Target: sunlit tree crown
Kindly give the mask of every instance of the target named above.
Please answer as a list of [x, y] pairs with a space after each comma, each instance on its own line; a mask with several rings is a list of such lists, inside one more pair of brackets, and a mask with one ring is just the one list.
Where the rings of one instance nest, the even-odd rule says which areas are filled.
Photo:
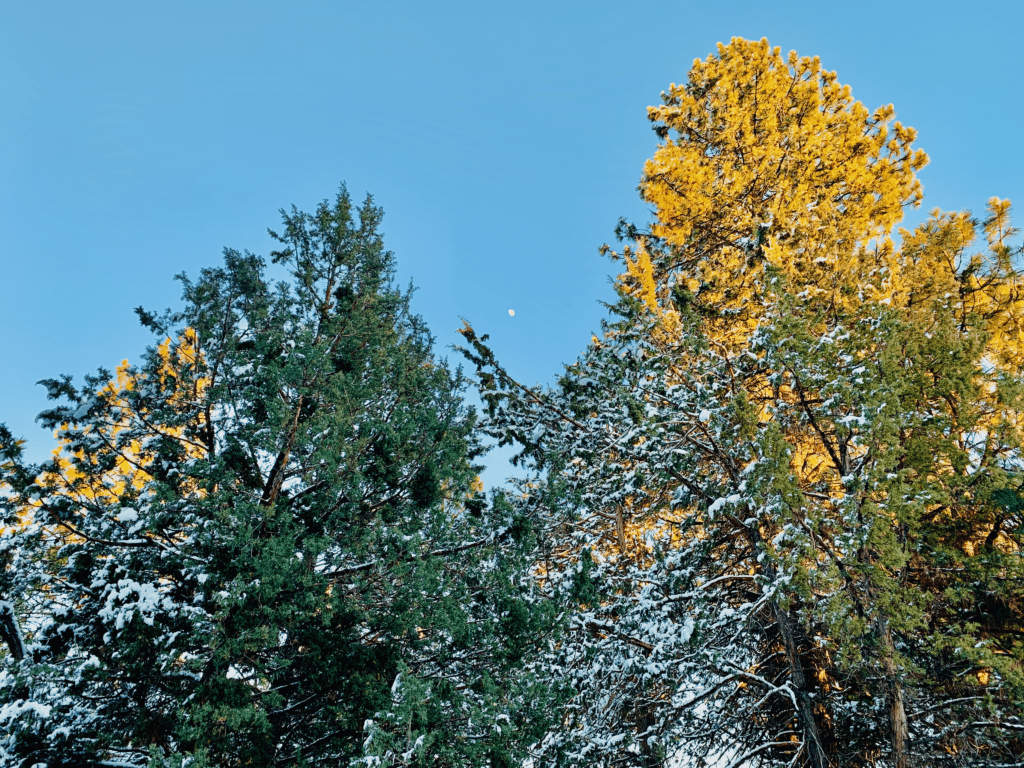
[[924, 151], [911, 147], [917, 133], [895, 120], [891, 104], [871, 112], [817, 60], [792, 53], [786, 59], [764, 39], [756, 42], [735, 38], [705, 60], [695, 60], [685, 85], [672, 85], [663, 95], [663, 105], [647, 110], [663, 142], [645, 166], [639, 191], [657, 215], [651, 232], [671, 250], [655, 269], [672, 274], [671, 282], [719, 311], [739, 313], [754, 295], [759, 295], [766, 262], [804, 285], [810, 295], [829, 296], [856, 293], [864, 282], [880, 283], [891, 247], [888, 238], [908, 205], [917, 205], [923, 194], [915, 173], [928, 162]]

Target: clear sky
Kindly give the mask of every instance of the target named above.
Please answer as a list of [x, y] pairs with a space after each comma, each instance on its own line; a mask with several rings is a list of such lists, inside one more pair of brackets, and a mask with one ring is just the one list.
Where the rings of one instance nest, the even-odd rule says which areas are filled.
[[267, 254], [280, 207], [311, 209], [344, 181], [357, 199], [370, 191], [385, 210], [386, 243], [396, 253], [401, 281], [416, 281], [415, 309], [427, 319], [441, 349], [456, 342], [460, 315], [491, 336], [498, 356], [521, 381], [546, 383], [580, 352], [599, 325], [613, 264], [597, 254], [621, 215], [642, 222], [649, 217], [635, 190], [643, 163], [657, 145], [644, 111], [671, 82], [684, 82], [691, 62], [736, 35], [821, 57], [869, 108], [894, 102], [900, 120], [915, 127], [932, 163], [922, 172], [927, 208], [982, 210], [991, 195], [1024, 203], [1021, 127], [1024, 113], [1024, 58], [1019, 54], [1024, 2], [727, 2], [486, 1], [444, 2], [185, 1], [76, 3], [0, 0], [0, 419], [29, 441], [29, 456], [42, 459], [54, 443], [32, 420], [47, 404], [38, 379], [136, 360], [149, 339], [131, 309], [178, 307], [179, 288], [172, 275], [219, 263], [224, 246]]

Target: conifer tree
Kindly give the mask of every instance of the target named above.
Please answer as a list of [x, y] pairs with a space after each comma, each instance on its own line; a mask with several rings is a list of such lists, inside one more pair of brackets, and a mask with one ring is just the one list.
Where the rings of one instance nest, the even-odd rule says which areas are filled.
[[[1022, 490], [1020, 276], [1009, 241], [1008, 202], [993, 199], [983, 225], [964, 214], [936, 214], [896, 246], [891, 236], [904, 208], [921, 198], [914, 172], [926, 160], [888, 107], [870, 114], [815, 59], [783, 58], [766, 44], [737, 40], [695, 65], [686, 86], [672, 87], [650, 114], [663, 143], [645, 169], [640, 194], [655, 206], [656, 220], [648, 233], [623, 224], [627, 245], [612, 320], [552, 389], [519, 386], [470, 326], [464, 330], [489, 408], [488, 431], [522, 447], [521, 459], [535, 470], [515, 502], [537, 517], [544, 547], [536, 578], [571, 607], [566, 636], [549, 654], [550, 671], [569, 688], [563, 723], [537, 745], [535, 765], [638, 765], [815, 766], [1019, 765], [1024, 748], [1024, 596]], [[987, 249], [969, 253], [978, 228], [987, 234]]]
[[530, 538], [500, 498], [490, 504], [479, 489], [475, 459], [481, 455], [474, 414], [462, 402], [463, 378], [431, 353], [431, 336], [393, 281], [394, 262], [378, 231], [382, 213], [369, 199], [356, 209], [343, 186], [334, 204], [322, 203], [313, 214], [286, 212], [273, 260], [287, 275], [273, 283], [263, 258], [227, 249], [222, 266], [183, 280], [184, 310], [160, 315], [137, 310], [158, 340], [141, 363], [87, 377], [80, 387], [68, 375], [44, 382], [56, 405], [41, 417], [61, 438], [61, 451], [41, 467], [26, 464], [10, 434], [4, 431], [4, 595], [24, 596], [15, 607], [27, 650], [0, 658], [0, 754], [4, 765], [93, 766], [512, 765], [537, 718], [540, 689], [529, 695], [523, 659], [542, 634], [531, 582], [520, 577]]

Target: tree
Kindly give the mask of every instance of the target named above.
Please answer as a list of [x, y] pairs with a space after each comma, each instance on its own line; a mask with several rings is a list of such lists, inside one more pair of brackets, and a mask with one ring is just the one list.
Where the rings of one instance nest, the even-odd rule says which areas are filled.
[[[9, 653], [16, 661], [20, 661], [26, 654], [25, 640], [15, 607], [15, 595], [11, 577], [19, 564], [17, 560], [18, 552], [9, 545], [11, 539], [4, 535], [0, 540], [0, 608], [0, 640], [7, 648]], [[0, 424], [0, 443], [5, 447], [0, 457], [4, 460], [0, 465], [0, 479], [15, 468], [15, 461], [21, 454], [23, 441], [15, 440], [6, 426]], [[4, 515], [2, 532], [8, 528], [17, 526], [20, 522], [17, 516]]]
[[[629, 239], [612, 320], [551, 390], [518, 385], [471, 327], [464, 330], [488, 406], [488, 432], [523, 447], [521, 458], [535, 469], [516, 503], [538, 515], [545, 551], [537, 566], [538, 579], [572, 609], [568, 633], [548, 657], [553, 676], [565, 676], [572, 692], [561, 727], [550, 732], [533, 755], [537, 765], [664, 765], [673, 756], [728, 766], [1017, 765], [1024, 748], [1024, 592], [1022, 507], [1020, 273], [1009, 245], [1008, 203], [994, 199], [983, 226], [964, 214], [937, 214], [895, 246], [891, 236], [903, 208], [921, 197], [914, 172], [925, 160], [887, 107], [871, 115], [813, 59], [783, 58], [766, 44], [735, 40], [692, 68], [688, 85], [672, 88], [651, 115], [664, 142], [646, 167], [640, 193], [657, 207], [650, 233], [624, 224], [619, 231]], [[968, 255], [977, 228], [989, 235], [985, 253]]]
[[757, 326], [756, 313], [772, 298], [764, 277], [768, 268], [803, 286], [807, 298], [836, 306], [879, 297], [869, 291], [883, 286], [894, 255], [890, 234], [908, 205], [917, 205], [923, 196], [915, 172], [928, 163], [924, 151], [911, 147], [917, 133], [895, 120], [892, 104], [870, 113], [817, 59], [790, 54], [786, 60], [764, 40], [756, 42], [736, 38], [705, 61], [695, 60], [685, 86], [672, 85], [663, 95], [663, 106], [649, 108], [648, 115], [663, 142], [645, 166], [640, 188], [642, 199], [654, 206], [656, 218], [650, 234], [670, 252], [655, 264], [654, 280], [675, 290], [678, 299], [721, 318], [720, 336], [742, 340]]
[[102, 369], [79, 389], [67, 375], [44, 382], [57, 405], [41, 418], [61, 436], [62, 452], [40, 467], [26, 464], [5, 432], [4, 510], [27, 517], [4, 545], [22, 559], [3, 577], [33, 604], [24, 613], [28, 653], [4, 657], [0, 701], [9, 764], [156, 766], [187, 765], [500, 765], [514, 762], [539, 715], [522, 662], [546, 621], [519, 566], [530, 542], [500, 497], [488, 502], [479, 489], [474, 461], [481, 453], [473, 412], [462, 403], [463, 377], [432, 354], [428, 330], [409, 308], [410, 293], [393, 288], [393, 258], [378, 233], [382, 213], [370, 200], [355, 209], [343, 186], [333, 205], [323, 202], [314, 213], [286, 212], [272, 263], [287, 269], [287, 279], [273, 283], [263, 258], [227, 249], [221, 268], [204, 270], [195, 282], [183, 276], [184, 310], [160, 316], [137, 310], [158, 341], [139, 366], [122, 365], [116, 377]]

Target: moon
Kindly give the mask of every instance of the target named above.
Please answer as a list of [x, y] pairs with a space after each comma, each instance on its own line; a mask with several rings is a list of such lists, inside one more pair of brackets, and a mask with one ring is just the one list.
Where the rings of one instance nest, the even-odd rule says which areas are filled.
[[510, 316], [514, 316], [515, 315], [515, 311], [512, 309], [510, 309], [509, 308], [508, 313]]

